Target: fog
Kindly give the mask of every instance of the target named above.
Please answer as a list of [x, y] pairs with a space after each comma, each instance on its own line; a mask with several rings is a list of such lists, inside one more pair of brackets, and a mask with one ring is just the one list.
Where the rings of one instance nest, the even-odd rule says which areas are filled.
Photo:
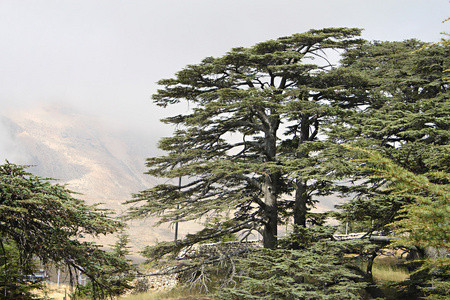
[[[348, 26], [364, 28], [363, 37], [370, 40], [401, 40], [412, 38], [433, 42], [441, 38], [440, 33], [448, 28], [448, 23], [441, 22], [449, 16], [450, 5], [447, 0], [374, 0], [370, 1], [352, 0], [318, 0], [314, 1], [274, 0], [167, 0], [163, 1], [135, 0], [1, 0], [0, 5], [0, 106], [0, 115], [8, 115], [11, 111], [26, 109], [51, 103], [60, 103], [79, 111], [96, 117], [113, 127], [139, 131], [154, 137], [156, 143], [160, 136], [171, 134], [171, 128], [162, 125], [159, 120], [174, 113], [171, 109], [160, 109], [151, 102], [151, 95], [156, 92], [158, 80], [170, 77], [186, 65], [197, 63], [206, 56], [219, 56], [236, 46], [250, 46], [258, 42], [315, 28]], [[10, 153], [15, 146], [5, 129], [0, 127], [0, 153]]]

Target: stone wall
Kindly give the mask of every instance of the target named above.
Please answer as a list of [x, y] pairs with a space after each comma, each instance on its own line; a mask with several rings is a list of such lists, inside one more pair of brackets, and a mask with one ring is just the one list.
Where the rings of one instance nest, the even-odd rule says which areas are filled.
[[178, 274], [173, 274], [169, 275], [158, 275], [146, 276], [135, 279], [131, 284], [134, 288], [133, 287], [132, 293], [139, 293], [151, 291], [167, 291], [172, 289], [177, 286], [179, 282], [178, 278]]
[[252, 241], [244, 242], [233, 241], [229, 242], [219, 243], [201, 244], [197, 244], [183, 248], [179, 253], [177, 257], [179, 259], [184, 259], [202, 256], [221, 256], [240, 251], [244, 251], [249, 250], [256, 248], [262, 248], [263, 246], [261, 241]]

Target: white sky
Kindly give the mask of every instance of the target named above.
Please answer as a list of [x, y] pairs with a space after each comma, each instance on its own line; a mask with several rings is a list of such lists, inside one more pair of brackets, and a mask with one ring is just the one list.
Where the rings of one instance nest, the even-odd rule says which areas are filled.
[[195, 64], [207, 56], [219, 56], [236, 46], [250, 46], [258, 42], [316, 28], [348, 26], [364, 28], [363, 37], [370, 40], [400, 40], [415, 38], [426, 41], [438, 41], [450, 23], [442, 23], [450, 14], [449, 0], [226, 0], [0, 0], [0, 115], [8, 110], [53, 102], [71, 104], [74, 108], [131, 128], [143, 127], [150, 134], [157, 136], [170, 132], [159, 123], [159, 119], [173, 114], [168, 109], [163, 110], [152, 104], [150, 97], [157, 89], [156, 80], [168, 78], [188, 64]]

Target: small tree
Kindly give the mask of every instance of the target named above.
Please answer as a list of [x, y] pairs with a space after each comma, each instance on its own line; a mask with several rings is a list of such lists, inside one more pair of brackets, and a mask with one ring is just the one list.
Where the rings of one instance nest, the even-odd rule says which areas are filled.
[[35, 268], [34, 262], [29, 262], [21, 263], [21, 259], [19, 251], [16, 244], [12, 241], [8, 241], [3, 239], [0, 242], [0, 299], [28, 299], [32, 298], [32, 291], [36, 289], [42, 288], [42, 283], [34, 280], [33, 275]]
[[128, 249], [132, 248], [128, 245], [130, 241], [129, 236], [128, 234], [121, 232], [122, 233], [118, 234], [118, 239], [114, 245], [112, 245], [112, 250], [114, 254], [121, 258], [124, 258], [132, 252]]

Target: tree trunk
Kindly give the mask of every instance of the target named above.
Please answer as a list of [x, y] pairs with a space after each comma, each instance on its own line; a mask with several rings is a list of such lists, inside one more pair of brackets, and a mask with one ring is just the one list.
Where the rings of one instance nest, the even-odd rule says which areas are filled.
[[308, 197], [305, 183], [297, 179], [296, 186], [295, 201], [293, 214], [294, 216], [294, 224], [297, 225], [301, 226], [306, 227], [306, 223], [307, 203], [307, 199]]
[[[263, 187], [265, 207], [264, 210], [264, 215], [263, 244], [264, 248], [274, 249], [277, 245], [277, 235], [278, 213], [278, 196], [280, 180], [280, 174], [276, 172], [272, 173], [270, 170], [264, 177]], [[262, 122], [266, 124], [265, 135], [265, 151], [266, 161], [274, 161], [277, 153], [277, 138], [276, 134], [280, 123], [279, 115], [272, 111], [270, 116], [265, 115]]]
[[[376, 258], [377, 254], [376, 250], [375, 252], [374, 250], [369, 257], [369, 258], [366, 269], [367, 278], [372, 282], [373, 282], [373, 267], [374, 259]], [[379, 250], [378, 248], [377, 251]]]
[[277, 242], [277, 219], [278, 215], [277, 208], [277, 196], [276, 189], [277, 179], [275, 175], [266, 175], [264, 185], [264, 201], [266, 205], [265, 209], [265, 213], [263, 233], [263, 244], [264, 248], [272, 249], [276, 248]]
[[[307, 202], [308, 202], [307, 186], [307, 182], [299, 179], [297, 179], [296, 183], [295, 202], [293, 211], [294, 219], [294, 224], [301, 226], [306, 227]], [[301, 119], [300, 134], [300, 138], [298, 144], [298, 148], [306, 141], [310, 140], [310, 125], [309, 114], [304, 114]], [[309, 155], [307, 153], [303, 153], [297, 152], [295, 155], [297, 159], [305, 158]]]

